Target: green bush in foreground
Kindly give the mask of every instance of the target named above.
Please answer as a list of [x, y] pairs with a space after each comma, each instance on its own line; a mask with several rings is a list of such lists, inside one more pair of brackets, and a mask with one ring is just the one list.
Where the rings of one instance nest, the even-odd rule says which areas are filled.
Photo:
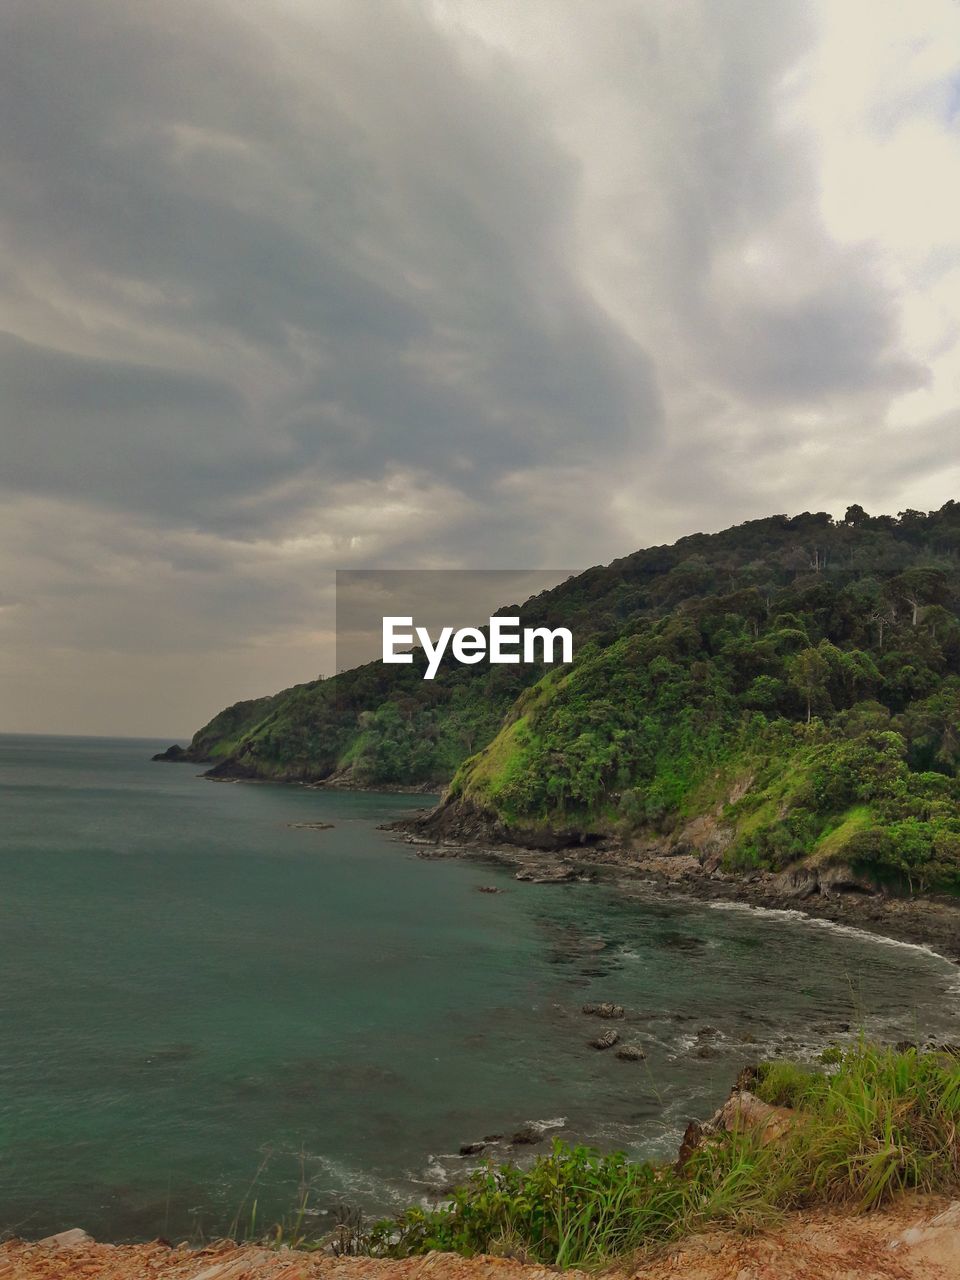
[[762, 1064], [752, 1089], [764, 1102], [794, 1108], [797, 1117], [782, 1137], [766, 1141], [759, 1130], [745, 1130], [708, 1139], [690, 1157], [681, 1173], [669, 1166], [633, 1162], [621, 1153], [603, 1154], [559, 1142], [529, 1169], [488, 1166], [473, 1173], [446, 1204], [434, 1209], [411, 1208], [398, 1218], [377, 1223], [366, 1242], [368, 1252], [398, 1258], [440, 1249], [464, 1254], [512, 1252], [533, 1261], [561, 1266], [595, 1265], [709, 1225], [755, 1227], [789, 1209], [844, 1202], [863, 1210], [876, 1207], [900, 1190], [947, 1191], [960, 1185], [960, 1061], [953, 1052], [882, 1049], [863, 1043], [845, 1052], [835, 1052], [827, 1069], [806, 1069], [783, 1063]]

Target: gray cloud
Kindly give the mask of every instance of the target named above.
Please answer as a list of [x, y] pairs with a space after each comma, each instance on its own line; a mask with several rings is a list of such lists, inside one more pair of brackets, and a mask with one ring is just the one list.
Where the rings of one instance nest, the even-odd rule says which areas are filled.
[[[823, 34], [811, 5], [614, 0], [602, 10], [565, 0], [400, 0], [374, 7], [347, 0], [213, 0], [200, 6], [181, 0], [8, 0], [0, 12], [0, 528], [0, 702], [11, 727], [186, 730], [222, 703], [313, 674], [329, 660], [331, 569], [356, 565], [578, 565], [611, 558], [639, 546], [768, 511], [850, 500], [861, 456], [896, 397], [931, 384], [930, 370], [901, 342], [899, 298], [872, 245], [832, 238], [819, 207], [817, 129], [793, 106], [796, 84]], [[911, 442], [888, 431], [877, 494], [896, 494]], [[928, 432], [910, 475], [926, 485]]]
[[[565, 262], [561, 232], [573, 167], [543, 133], [515, 80], [495, 58], [469, 64], [431, 25], [421, 7], [403, 4], [376, 11], [332, 4], [316, 32], [292, 24], [280, 49], [235, 6], [206, 5], [199, 25], [192, 5], [141, 6], [85, 0], [66, 19], [60, 6], [41, 2], [10, 9], [0, 79], [13, 99], [4, 130], [2, 157], [11, 178], [5, 201], [7, 234], [30, 268], [38, 257], [66, 286], [50, 304], [65, 310], [77, 294], [130, 326], [120, 345], [175, 364], [151, 370], [115, 360], [74, 361], [57, 349], [46, 355], [57, 393], [35, 398], [27, 384], [43, 357], [32, 352], [23, 401], [8, 406], [8, 421], [37, 440], [29, 470], [13, 468], [10, 483], [43, 490], [43, 436], [66, 436], [61, 413], [75, 403], [81, 416], [72, 435], [98, 452], [115, 448], [131, 474], [99, 477], [114, 500], [243, 529], [264, 506], [230, 504], [284, 475], [299, 477], [312, 468], [320, 485], [338, 476], [383, 474], [395, 462], [488, 477], [565, 447], [584, 459], [600, 444], [615, 449], [657, 425], [657, 396], [650, 365], [598, 311]], [[154, 455], [145, 437], [183, 471], [152, 476], [152, 505], [137, 478]], [[50, 453], [49, 485], [57, 490], [67, 460]], [[94, 345], [117, 350], [112, 324]], [[242, 376], [248, 350], [257, 381]], [[582, 436], [586, 416], [593, 419], [592, 440]], [[176, 351], [186, 336], [194, 350]]]

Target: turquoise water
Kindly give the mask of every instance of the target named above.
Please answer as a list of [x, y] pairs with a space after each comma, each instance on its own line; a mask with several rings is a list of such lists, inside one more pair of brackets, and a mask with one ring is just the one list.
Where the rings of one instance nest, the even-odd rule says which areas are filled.
[[[810, 1054], [850, 1023], [891, 1038], [923, 1032], [956, 1037], [956, 968], [929, 953], [776, 915], [668, 902], [641, 888], [626, 898], [612, 886], [522, 886], [503, 870], [466, 861], [427, 862], [375, 828], [423, 797], [316, 792], [294, 787], [217, 784], [197, 778], [191, 767], [150, 763], [154, 742], [0, 737], [0, 885], [0, 1229], [33, 1235], [78, 1224], [103, 1237], [130, 1238], [223, 1231], [247, 1198], [263, 1223], [290, 1210], [305, 1177], [318, 1212], [342, 1201], [375, 1212], [425, 1196], [467, 1168], [458, 1145], [532, 1121], [551, 1122], [550, 1132], [646, 1154], [673, 1152], [685, 1121], [722, 1099], [739, 1067], [759, 1053]], [[632, 1014], [621, 1035], [646, 1047], [644, 1064], [624, 1063], [585, 1044], [603, 1026], [579, 1012], [584, 1000], [622, 1001]], [[290, 823], [332, 821], [331, 831], [296, 829]], [[476, 892], [482, 883], [508, 890], [495, 896]]]

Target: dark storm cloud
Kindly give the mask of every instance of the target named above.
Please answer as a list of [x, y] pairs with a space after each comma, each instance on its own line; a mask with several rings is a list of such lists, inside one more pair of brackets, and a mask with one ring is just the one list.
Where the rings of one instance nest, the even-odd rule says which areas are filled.
[[265, 482], [273, 469], [270, 457], [243, 438], [237, 427], [245, 413], [239, 396], [229, 387], [199, 375], [98, 358], [80, 357], [32, 344], [0, 332], [0, 384], [3, 388], [3, 486], [13, 490], [46, 492], [107, 502], [117, 499], [142, 511], [161, 503], [168, 516], [184, 516], [254, 464]]
[[[109, 317], [121, 306], [129, 328], [122, 345], [181, 365], [144, 370], [141, 361], [78, 361], [57, 350], [31, 350], [21, 399], [4, 407], [5, 425], [33, 441], [4, 478], [9, 485], [57, 492], [85, 447], [107, 464], [83, 469], [100, 499], [223, 527], [225, 513], [236, 531], [269, 516], [269, 503], [231, 501], [255, 495], [280, 477], [380, 475], [395, 461], [443, 472], [495, 474], [559, 450], [616, 450], [656, 429], [656, 392], [649, 364], [598, 312], [565, 263], [561, 220], [573, 180], [572, 166], [549, 141], [507, 69], [489, 56], [465, 60], [414, 5], [330, 6], [316, 30], [290, 19], [283, 43], [250, 22], [249, 11], [222, 5], [78, 3], [69, 7], [35, 0], [6, 7], [0, 64], [5, 236], [24, 264], [23, 291], [38, 260], [64, 290], [45, 302], [62, 313], [78, 293]], [[48, 396], [32, 394], [45, 359], [57, 386]], [[192, 354], [172, 350], [185, 336], [195, 345]], [[244, 363], [261, 374], [245, 386]]]

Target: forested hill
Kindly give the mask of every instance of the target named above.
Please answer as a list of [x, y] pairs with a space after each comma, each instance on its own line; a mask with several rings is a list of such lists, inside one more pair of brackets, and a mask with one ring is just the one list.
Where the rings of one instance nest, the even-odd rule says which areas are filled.
[[773, 517], [643, 550], [571, 579], [521, 607], [524, 622], [569, 626], [578, 645], [572, 666], [548, 670], [506, 666], [445, 666], [434, 682], [422, 681], [418, 667], [384, 667], [380, 662], [229, 709], [196, 734], [186, 758], [211, 761], [221, 775], [343, 782], [357, 786], [452, 784], [446, 811], [484, 815], [508, 838], [533, 838], [546, 831], [581, 839], [602, 833], [669, 832], [698, 814], [722, 815], [727, 864], [779, 866], [803, 856], [852, 858], [922, 886], [960, 882], [960, 504], [949, 502], [937, 512], [874, 516], [853, 505], [840, 522], [825, 513]]

